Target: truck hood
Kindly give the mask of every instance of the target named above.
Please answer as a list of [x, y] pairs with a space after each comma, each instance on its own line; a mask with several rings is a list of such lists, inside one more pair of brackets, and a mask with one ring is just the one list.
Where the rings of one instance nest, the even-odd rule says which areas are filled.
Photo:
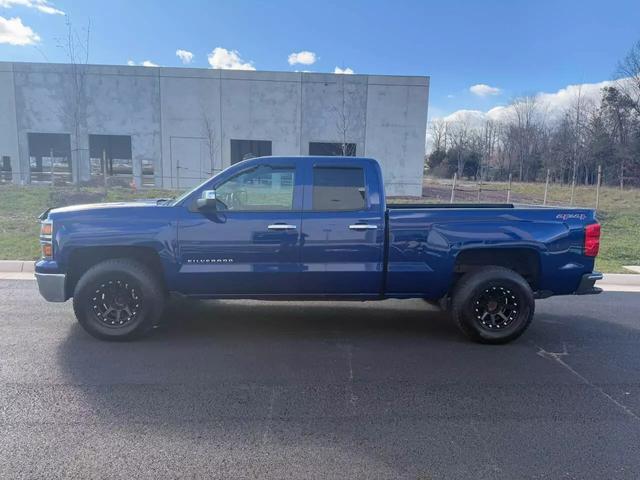
[[134, 201], [124, 202], [97, 203], [72, 205], [63, 207], [54, 207], [49, 209], [42, 213], [39, 217], [42, 220], [47, 218], [52, 215], [91, 212], [106, 210], [135, 209], [147, 209], [160, 207], [164, 205], [158, 203], [158, 199], [147, 199]]

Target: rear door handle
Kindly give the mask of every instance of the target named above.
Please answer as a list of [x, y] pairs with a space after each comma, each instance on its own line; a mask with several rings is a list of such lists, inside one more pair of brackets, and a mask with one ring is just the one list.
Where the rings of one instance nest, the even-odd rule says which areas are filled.
[[281, 223], [275, 223], [277, 224], [272, 224], [267, 227], [270, 230], [284, 231], [285, 230], [292, 230], [298, 228], [294, 225], [287, 224]]
[[353, 224], [349, 225], [349, 229], [358, 231], [369, 230], [374, 230], [378, 228], [377, 225], [374, 225], [359, 223], [357, 224]]

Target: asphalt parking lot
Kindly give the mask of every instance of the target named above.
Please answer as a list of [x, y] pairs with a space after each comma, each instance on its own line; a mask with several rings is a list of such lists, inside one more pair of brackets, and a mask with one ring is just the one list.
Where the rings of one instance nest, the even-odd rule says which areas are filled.
[[0, 281], [0, 478], [360, 478], [640, 478], [640, 293], [607, 292], [598, 296], [554, 298], [538, 302], [533, 326], [516, 343], [496, 347], [468, 343], [446, 316], [420, 301], [357, 303], [174, 302], [166, 324], [150, 338], [136, 343], [104, 343], [87, 336], [75, 322], [70, 304], [49, 304], [40, 299], [34, 281]]

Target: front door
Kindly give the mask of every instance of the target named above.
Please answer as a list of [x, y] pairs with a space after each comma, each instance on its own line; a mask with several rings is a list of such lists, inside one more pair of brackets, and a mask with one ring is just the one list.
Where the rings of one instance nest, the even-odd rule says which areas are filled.
[[284, 159], [271, 165], [263, 164], [247, 168], [213, 186], [219, 201], [216, 210], [202, 212], [186, 206], [179, 222], [178, 241], [180, 262], [179, 281], [181, 290], [194, 294], [217, 296], [277, 295], [295, 293], [300, 269], [300, 257], [299, 239], [301, 224], [302, 189], [296, 185], [296, 167], [294, 162]]

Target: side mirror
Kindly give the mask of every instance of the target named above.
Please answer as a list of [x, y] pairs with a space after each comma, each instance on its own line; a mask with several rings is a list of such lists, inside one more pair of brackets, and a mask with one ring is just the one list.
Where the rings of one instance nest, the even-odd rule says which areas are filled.
[[214, 210], [217, 208], [216, 191], [214, 190], [206, 190], [202, 192], [202, 197], [196, 200], [196, 205], [197, 209], [202, 210]]

